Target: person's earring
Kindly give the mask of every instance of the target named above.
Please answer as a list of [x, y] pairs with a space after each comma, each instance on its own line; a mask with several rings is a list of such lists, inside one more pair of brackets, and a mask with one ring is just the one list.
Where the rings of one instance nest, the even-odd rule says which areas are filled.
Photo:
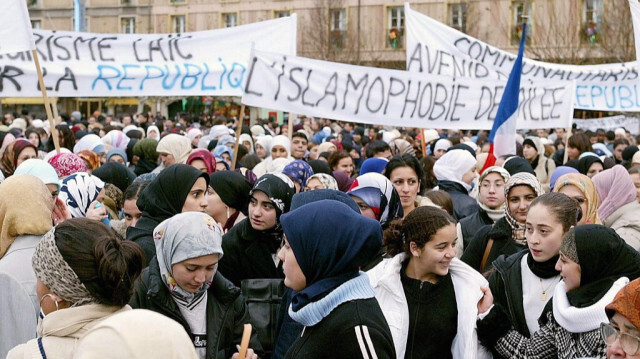
[[51, 293], [46, 293], [48, 294], [43, 295], [40, 300], [39, 305], [40, 303], [40, 307], [42, 307], [41, 303], [46, 297], [50, 297], [53, 300], [56, 307], [56, 311], [60, 310], [59, 309], [59, 305], [58, 302]]

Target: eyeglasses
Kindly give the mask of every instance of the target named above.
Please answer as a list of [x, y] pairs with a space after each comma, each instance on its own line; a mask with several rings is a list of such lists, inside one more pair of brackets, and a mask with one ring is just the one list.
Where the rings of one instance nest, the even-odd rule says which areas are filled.
[[631, 334], [627, 333], [622, 333], [617, 329], [613, 327], [607, 323], [601, 323], [600, 329], [600, 333], [602, 338], [608, 347], [609, 346], [613, 345], [616, 340], [620, 339], [620, 345], [624, 352], [628, 355], [636, 355], [640, 348], [640, 338]]

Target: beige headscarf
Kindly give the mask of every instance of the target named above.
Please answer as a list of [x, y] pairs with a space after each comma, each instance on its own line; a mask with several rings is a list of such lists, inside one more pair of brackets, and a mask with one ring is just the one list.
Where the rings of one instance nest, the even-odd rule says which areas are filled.
[[172, 154], [175, 159], [176, 163], [180, 163], [185, 164], [192, 149], [191, 142], [187, 137], [176, 134], [169, 134], [160, 140], [156, 149], [158, 153], [167, 153]]
[[52, 226], [52, 217], [53, 203], [50, 192], [41, 180], [31, 175], [19, 174], [10, 177], [0, 185], [0, 258], [2, 258], [8, 249], [19, 235], [42, 235], [48, 232]]

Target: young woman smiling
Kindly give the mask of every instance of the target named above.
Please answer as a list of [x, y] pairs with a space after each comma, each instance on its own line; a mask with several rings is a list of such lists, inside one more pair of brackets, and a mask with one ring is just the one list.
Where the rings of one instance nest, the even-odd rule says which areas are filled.
[[526, 235], [528, 250], [520, 252], [509, 257], [501, 256], [493, 263], [495, 270], [489, 278], [490, 289], [495, 295], [494, 300], [508, 311], [510, 321], [515, 330], [528, 338], [539, 329], [538, 319], [547, 303], [551, 299], [555, 286], [560, 280], [560, 273], [554, 269], [559, 257], [559, 249], [563, 237], [578, 220], [581, 212], [576, 201], [561, 193], [549, 193], [536, 198], [532, 203], [527, 214], [526, 225]]
[[477, 315], [475, 300], [482, 297], [481, 287], [487, 286], [486, 280], [472, 268], [455, 258], [457, 237], [455, 220], [443, 210], [430, 206], [418, 207], [402, 220], [395, 221], [383, 234], [388, 254], [394, 257], [385, 260], [367, 273], [393, 336], [397, 358], [480, 358], [488, 355], [478, 344], [475, 323]]
[[505, 186], [505, 195], [506, 201], [504, 217], [495, 222], [494, 226], [486, 226], [481, 228], [471, 241], [463, 254], [461, 259], [469, 265], [482, 273], [491, 268], [493, 261], [503, 254], [507, 256], [526, 249], [525, 230], [525, 224], [529, 207], [533, 200], [542, 193], [541, 185], [535, 176], [529, 173], [519, 172], [510, 177]]

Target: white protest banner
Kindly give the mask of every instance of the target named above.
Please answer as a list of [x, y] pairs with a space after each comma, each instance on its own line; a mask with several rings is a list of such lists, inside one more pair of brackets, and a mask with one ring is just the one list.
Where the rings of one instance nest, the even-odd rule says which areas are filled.
[[2, 0], [2, 11], [0, 11], [0, 45], [0, 54], [12, 53], [31, 50], [35, 48], [32, 32], [30, 20], [25, 0]]
[[[507, 79], [515, 59], [515, 55], [492, 46], [447, 26], [425, 15], [413, 10], [406, 3], [405, 7], [406, 21], [406, 43], [407, 71], [419, 72], [427, 74], [444, 75], [457, 78], [462, 77], [474, 78], [483, 82], [487, 79]], [[534, 81], [534, 85], [548, 81], [576, 81], [574, 108], [607, 111], [640, 111], [640, 88], [639, 77], [635, 62], [579, 66], [554, 64], [531, 60], [525, 58], [523, 62], [522, 78]]]
[[[63, 97], [174, 96], [242, 96], [241, 85], [246, 74], [247, 62], [252, 46], [292, 55], [296, 54], [296, 15], [292, 16], [224, 29], [178, 34], [102, 34], [36, 30], [34, 34], [39, 59], [43, 69], [45, 85], [50, 96]], [[30, 97], [40, 96], [37, 77], [30, 51], [0, 56], [0, 97]]]
[[[491, 129], [507, 80], [487, 80], [482, 82], [468, 78], [459, 78], [452, 82], [449, 77], [417, 74], [404, 71], [392, 70], [335, 63], [254, 50], [249, 63], [242, 100], [243, 104], [295, 113], [346, 121], [404, 127], [459, 129]], [[534, 88], [523, 80], [518, 111], [518, 128], [542, 128], [569, 127], [572, 116], [573, 85], [549, 81]]]
[[628, 117], [621, 115], [617, 116], [589, 119], [574, 119], [573, 122], [576, 123], [577, 127], [584, 130], [590, 130], [594, 132], [599, 129], [604, 129], [605, 131], [614, 130], [621, 127], [630, 131], [634, 135], [640, 133], [640, 119], [633, 117]]

